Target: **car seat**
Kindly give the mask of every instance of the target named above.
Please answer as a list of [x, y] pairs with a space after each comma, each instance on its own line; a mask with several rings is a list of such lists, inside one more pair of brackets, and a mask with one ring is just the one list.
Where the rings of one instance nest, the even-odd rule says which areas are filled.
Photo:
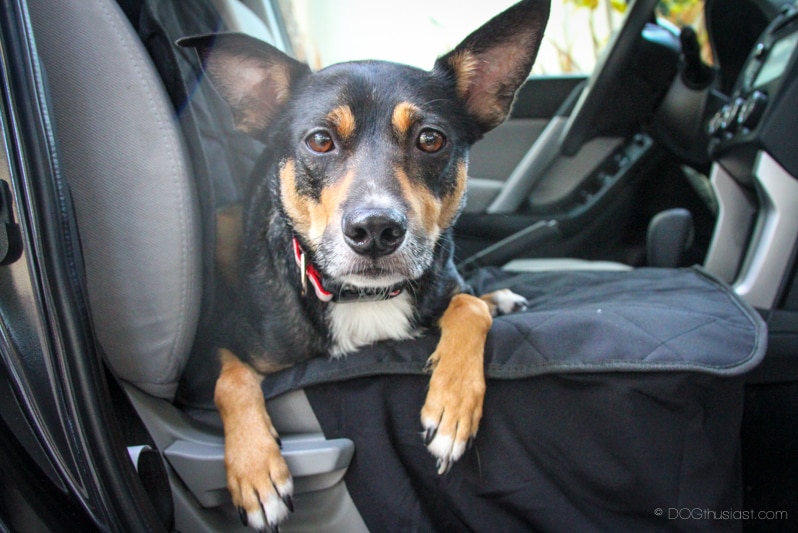
[[[160, 76], [135, 30], [117, 3], [111, 0], [67, 0], [56, 2], [32, 2], [30, 8], [37, 49], [47, 78], [61, 166], [73, 198], [85, 261], [89, 298], [96, 334], [109, 366], [122, 383], [168, 464], [178, 529], [185, 531], [217, 530], [231, 531], [231, 523], [242, 527], [227, 495], [220, 422], [213, 411], [197, 411], [194, 418], [174, 405], [179, 383], [201, 328], [213, 327], [200, 318], [210, 292], [204, 289], [214, 271], [204, 262], [215, 240], [207, 215], [214, 208], [203, 195], [185, 135]], [[301, 390], [278, 400], [268, 408], [284, 437], [284, 454], [296, 478], [297, 500], [311, 500], [294, 522], [305, 528], [346, 531], [366, 530], [341, 481], [352, 453], [351, 440], [325, 440]], [[209, 2], [189, 2], [194, 18], [181, 23], [204, 25], [204, 31], [232, 27], [255, 32], [259, 38], [269, 39], [273, 32], [240, 2], [218, 0], [227, 23]], [[248, 174], [241, 161], [252, 164], [261, 147], [240, 138], [238, 158], [228, 160], [223, 148], [209, 155], [216, 158], [209, 168]], [[180, 15], [178, 3], [153, 2], [151, 7]], [[224, 202], [240, 194], [232, 184], [230, 191], [213, 190]]]
[[[225, 487], [222, 435], [218, 415], [207, 406], [182, 400], [193, 393], [187, 375], [203, 374], [206, 385], [214, 381], [213, 369], [194, 364], [189, 355], [212, 345], [213, 313], [223, 295], [210, 289], [218, 278], [213, 265], [216, 214], [243, 194], [235, 165], [251, 164], [260, 146], [231, 132], [206, 129], [201, 117], [183, 112], [181, 94], [164, 89], [175, 79], [195, 79], [177, 63], [155, 66], [150, 55], [176, 54], [167, 35], [138, 21], [171, 19], [186, 33], [237, 27], [234, 15], [242, 13], [261, 38], [276, 37], [264, 21], [253, 17], [237, 0], [206, 2], [149, 1], [125, 14], [113, 0], [62, 0], [55, 3], [31, 2], [31, 16], [37, 48], [47, 80], [61, 168], [74, 199], [94, 326], [107, 363], [120, 382], [164, 458], [175, 509], [175, 528], [184, 531], [230, 531], [240, 527]], [[516, 317], [499, 323], [487, 356], [493, 398], [534, 382], [541, 401], [524, 406], [524, 422], [537, 423], [536, 417], [568, 412], [569, 417], [550, 416], [540, 443], [554, 437], [576, 442], [583, 433], [579, 412], [594, 413], [608, 393], [622, 410], [627, 398], [654, 398], [649, 407], [661, 411], [665, 401], [677, 406], [667, 417], [684, 433], [672, 451], [663, 437], [655, 450], [633, 450], [646, 458], [667, 447], [678, 467], [681, 452], [699, 465], [668, 480], [671, 484], [688, 483], [689, 503], [735, 502], [735, 434], [736, 411], [727, 409], [741, 397], [738, 375], [755, 365], [763, 354], [762, 326], [753, 313], [705, 274], [676, 273], [672, 279], [660, 272], [628, 274], [633, 286], [617, 274], [592, 276], [534, 278], [547, 288], [560, 287], [558, 298], [536, 302], [542, 314]], [[380, 505], [355, 507], [351, 491], [368, 492], [379, 477], [360, 467], [355, 489], [343, 480], [352, 471], [354, 446], [345, 423], [336, 428], [323, 422], [340, 415], [320, 417], [302, 387], [316, 384], [323, 373], [341, 378], [374, 377], [373, 384], [392, 387], [411, 381], [416, 395], [424, 391], [423, 363], [435, 338], [429, 335], [416, 343], [388, 344], [361, 356], [333, 362], [319, 360], [290, 370], [271, 380], [268, 409], [283, 438], [283, 452], [295, 478], [297, 510], [285, 530], [366, 531], [363, 512], [375, 516], [391, 507], [396, 516], [403, 514], [401, 504], [420, 507], [412, 497], [388, 505], [378, 498], [392, 493], [391, 486], [372, 495]], [[707, 318], [691, 308], [687, 314], [675, 312], [679, 333], [664, 327], [657, 310], [669, 310], [665, 291], [636, 317], [612, 313], [664, 278], [672, 295], [687, 289], [722, 306]], [[391, 446], [358, 446], [361, 453], [385, 449], [393, 468], [421, 469], [432, 476], [422, 482], [429, 492], [453, 490], [453, 497], [469, 497], [475, 491], [458, 489], [490, 479], [437, 478], [415, 427], [408, 432], [419, 458], [398, 467]], [[613, 439], [613, 423], [646, 422], [652, 435], [671, 427], [633, 403], [634, 418], [614, 420], [610, 411], [601, 413], [609, 460], [616, 460], [628, 439]], [[341, 390], [336, 381], [315, 391], [325, 410], [359, 408], [360, 403], [328, 401], [369, 391], [363, 386]], [[186, 95], [204, 102], [194, 113], [218, 113], [212, 91], [200, 81], [185, 87]], [[633, 487], [625, 477], [614, 484], [596, 483], [590, 486], [614, 502]], [[577, 454], [568, 470], [592, 476], [591, 460], [598, 451], [587, 449]], [[535, 287], [529, 278], [512, 278], [498, 271], [484, 271], [482, 283], [511, 282]], [[608, 520], [629, 515], [622, 506], [616, 516], [594, 504], [585, 514]], [[665, 487], [655, 460], [645, 467], [646, 481]], [[528, 466], [539, 467], [532, 449], [518, 456]], [[539, 484], [553, 490], [559, 478], [540, 475]], [[486, 474], [494, 457], [490, 447], [482, 447]], [[394, 372], [411, 377], [383, 378], [386, 359]], [[441, 497], [433, 505], [467, 509]], [[588, 312], [582, 305], [592, 297], [600, 306]], [[416, 407], [396, 404], [416, 420]], [[703, 352], [702, 360], [691, 360], [691, 348]], [[576, 289], [590, 284], [599, 290], [589, 294]], [[391, 419], [392, 411], [375, 415], [382, 421]], [[495, 435], [487, 422], [479, 434]], [[214, 183], [218, 168], [228, 177]], [[591, 373], [572, 377], [559, 376], [586, 370]], [[564, 302], [573, 307], [571, 315], [561, 310]], [[631, 344], [641, 348], [625, 359]], [[613, 396], [607, 391], [621, 388], [625, 394]], [[552, 499], [550, 506], [561, 505], [566, 498]], [[359, 413], [348, 413], [344, 420], [355, 420]], [[615, 338], [603, 337], [610, 330], [619, 332]], [[582, 483], [576, 482], [565, 488], [579, 490]], [[683, 404], [697, 409], [681, 413]], [[567, 339], [562, 331], [579, 332]]]

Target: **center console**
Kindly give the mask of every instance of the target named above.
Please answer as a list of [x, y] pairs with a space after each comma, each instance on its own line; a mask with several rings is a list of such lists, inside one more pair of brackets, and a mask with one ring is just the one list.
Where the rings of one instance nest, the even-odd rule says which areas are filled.
[[728, 103], [713, 116], [709, 123], [711, 137], [710, 153], [713, 161], [711, 179], [719, 204], [718, 220], [704, 267], [732, 285], [735, 291], [764, 315], [769, 327], [768, 355], [751, 380], [767, 382], [798, 378], [795, 358], [798, 353], [798, 269], [796, 265], [798, 228], [798, 6], [782, 12], [768, 27], [751, 51]]
[[709, 121], [709, 131], [712, 136], [710, 151], [714, 163], [711, 177], [720, 207], [718, 221], [705, 264], [706, 268], [733, 285], [736, 291], [755, 307], [764, 310], [773, 310], [784, 306], [786, 296], [793, 284], [794, 253], [798, 231], [798, 125], [798, 8], [792, 8], [779, 15], [768, 27], [751, 51], [729, 101]]

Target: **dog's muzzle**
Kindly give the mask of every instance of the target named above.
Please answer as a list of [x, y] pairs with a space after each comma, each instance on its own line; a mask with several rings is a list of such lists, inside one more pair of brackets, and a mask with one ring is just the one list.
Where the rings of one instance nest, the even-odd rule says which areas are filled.
[[389, 255], [398, 249], [404, 240], [407, 230], [408, 223], [406, 215], [395, 209], [385, 208], [358, 208], [350, 211], [342, 217], [342, 228], [344, 239], [348, 246], [358, 254], [370, 256], [374, 258]]

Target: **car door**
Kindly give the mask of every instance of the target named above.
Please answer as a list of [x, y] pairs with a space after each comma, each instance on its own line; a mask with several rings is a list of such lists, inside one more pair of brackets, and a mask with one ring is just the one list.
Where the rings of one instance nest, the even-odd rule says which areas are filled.
[[586, 79], [586, 74], [573, 73], [553, 76], [532, 76], [519, 91], [513, 111], [507, 121], [489, 133], [472, 148], [469, 165], [468, 201], [464, 209], [464, 213], [497, 213], [516, 210], [518, 206], [505, 207], [507, 200], [499, 198], [509, 178], [547, 128], [551, 129], [562, 113], [562, 107], [575, 90], [583, 85]]

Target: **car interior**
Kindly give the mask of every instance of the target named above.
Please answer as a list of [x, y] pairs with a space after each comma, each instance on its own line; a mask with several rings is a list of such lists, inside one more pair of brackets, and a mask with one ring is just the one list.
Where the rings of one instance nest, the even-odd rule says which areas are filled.
[[[783, 0], [705, 0], [704, 13], [714, 64], [702, 60], [695, 32], [656, 23], [657, 0], [632, 0], [623, 23], [591, 76], [531, 77], [519, 93], [510, 119], [474, 146], [470, 156], [468, 202], [455, 228], [458, 265], [465, 274], [487, 266], [515, 272], [688, 267], [695, 264], [724, 282], [762, 315], [769, 328], [769, 349], [763, 363], [748, 377], [741, 439], [744, 507], [797, 510], [798, 449], [794, 435], [798, 376], [795, 341], [798, 332], [795, 246], [798, 235], [798, 154], [793, 145], [798, 124], [798, 59], [798, 6]], [[192, 51], [169, 46], [180, 36], [213, 31], [245, 31], [291, 54], [291, 45], [275, 3], [268, 0], [96, 0], [20, 1], [19, 41], [27, 46], [27, 63], [36, 72], [30, 105], [41, 113], [36, 127], [58, 148], [40, 174], [61, 173], [68, 184], [60, 193], [75, 214], [61, 213], [86, 276], [76, 281], [89, 295], [85, 308], [96, 343], [82, 353], [99, 353], [110, 374], [93, 377], [108, 386], [111, 394], [86, 389], [75, 397], [111, 398], [100, 418], [116, 418], [143, 488], [125, 489], [145, 512], [141, 524], [159, 523], [179, 531], [245, 531], [226, 489], [222, 426], [212, 405], [198, 402], [191, 376], [203, 370], [190, 357], [209, 348], [214, 317], [225, 309], [224, 283], [214, 256], [225, 242], [226, 219], [236, 213], [262, 145], [234, 130], [228, 111], [203, 76]], [[294, 477], [297, 506], [284, 531], [367, 531], [343, 480], [356, 446], [346, 438], [326, 438], [302, 389], [268, 400], [268, 409], [282, 437], [284, 455]], [[43, 256], [61, 257], [42, 245]]]

